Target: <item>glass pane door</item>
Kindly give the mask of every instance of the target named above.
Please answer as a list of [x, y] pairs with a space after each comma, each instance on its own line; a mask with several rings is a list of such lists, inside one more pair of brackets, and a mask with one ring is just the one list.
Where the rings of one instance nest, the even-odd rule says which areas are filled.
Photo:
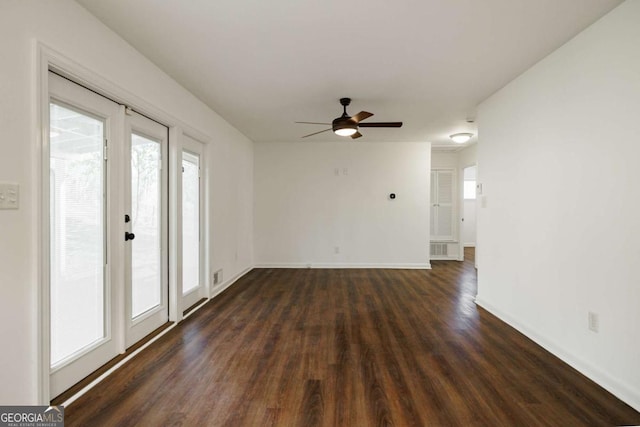
[[105, 162], [103, 157], [105, 136], [105, 121], [67, 106], [52, 102], [50, 108], [50, 245], [51, 351], [51, 366], [56, 367], [107, 337], [105, 323], [105, 210]]
[[182, 160], [183, 158], [182, 166], [183, 170], [182, 179], [182, 235], [183, 263], [182, 267], [183, 277], [183, 295], [198, 289], [200, 286], [200, 201], [199, 156], [185, 151], [183, 151]]
[[113, 358], [118, 354], [117, 337], [113, 314], [115, 289], [113, 275], [108, 269], [111, 265], [112, 229], [109, 225], [110, 211], [109, 193], [111, 188], [112, 167], [105, 155], [109, 137], [114, 133], [115, 118], [119, 112], [118, 105], [80, 86], [50, 72], [49, 77], [49, 140], [44, 175], [48, 179], [47, 222], [43, 227], [43, 238], [48, 241], [48, 280], [42, 284], [45, 297], [48, 301], [49, 327], [48, 353], [42, 356], [49, 361], [50, 398], [57, 396]]
[[127, 113], [126, 124], [128, 139], [127, 197], [125, 226], [126, 232], [125, 236], [126, 310], [126, 322], [125, 346], [129, 347], [168, 321], [168, 194], [168, 128], [137, 113]]
[[131, 314], [132, 320], [158, 306], [162, 303], [162, 262], [161, 258], [162, 238], [162, 155], [160, 142], [141, 135], [132, 133], [131, 141], [131, 227], [135, 237], [132, 243], [131, 263], [132, 283], [132, 309]]
[[181, 192], [181, 206], [182, 214], [181, 227], [182, 249], [181, 253], [182, 275], [182, 297], [180, 303], [183, 312], [208, 296], [205, 277], [204, 236], [204, 206], [205, 202], [202, 181], [203, 172], [204, 145], [186, 135], [182, 135], [182, 169]]

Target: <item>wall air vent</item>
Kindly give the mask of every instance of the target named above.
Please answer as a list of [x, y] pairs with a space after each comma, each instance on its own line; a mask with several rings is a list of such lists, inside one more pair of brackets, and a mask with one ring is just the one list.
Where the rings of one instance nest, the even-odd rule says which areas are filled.
[[448, 244], [446, 243], [431, 243], [430, 246], [430, 253], [432, 258], [448, 257]]

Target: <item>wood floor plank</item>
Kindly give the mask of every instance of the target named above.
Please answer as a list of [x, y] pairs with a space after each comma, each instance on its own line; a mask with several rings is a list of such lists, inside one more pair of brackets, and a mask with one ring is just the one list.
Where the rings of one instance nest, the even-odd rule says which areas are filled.
[[432, 262], [433, 270], [254, 269], [228, 290], [204, 306], [64, 410], [67, 426], [101, 425], [140, 426], [154, 425], [191, 426], [516, 426], [587, 426], [640, 424], [640, 414], [489, 313], [475, 305], [476, 279], [472, 250], [466, 250], [464, 262]]

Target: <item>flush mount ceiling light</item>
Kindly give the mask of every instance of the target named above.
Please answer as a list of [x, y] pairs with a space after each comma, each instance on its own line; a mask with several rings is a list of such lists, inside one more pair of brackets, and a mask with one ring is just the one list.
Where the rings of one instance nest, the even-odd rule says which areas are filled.
[[460, 144], [468, 142], [473, 136], [473, 134], [471, 133], [458, 133], [450, 135], [450, 138], [456, 143], [460, 143]]

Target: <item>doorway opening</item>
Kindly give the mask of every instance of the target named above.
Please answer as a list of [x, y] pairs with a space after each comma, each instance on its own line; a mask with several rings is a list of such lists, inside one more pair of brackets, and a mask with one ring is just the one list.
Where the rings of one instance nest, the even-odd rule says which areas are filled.
[[462, 219], [461, 236], [461, 243], [465, 256], [472, 251], [475, 252], [477, 240], [477, 227], [476, 223], [477, 213], [477, 166], [474, 164], [463, 169], [462, 201], [461, 212]]

